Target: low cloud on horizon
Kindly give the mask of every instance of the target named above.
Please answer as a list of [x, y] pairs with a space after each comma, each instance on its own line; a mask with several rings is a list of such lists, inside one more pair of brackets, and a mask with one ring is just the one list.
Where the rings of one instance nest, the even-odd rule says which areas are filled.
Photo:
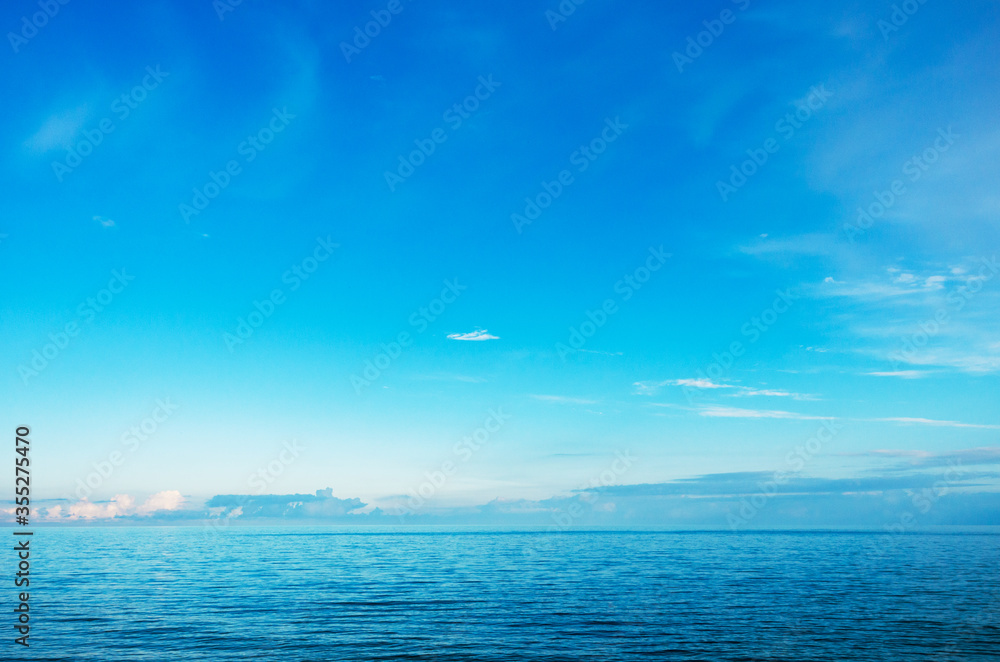
[[497, 499], [476, 505], [456, 506], [411, 495], [387, 496], [370, 505], [357, 498], [338, 498], [330, 487], [311, 494], [217, 495], [194, 507], [177, 491], [158, 492], [137, 506], [133, 498], [123, 494], [104, 502], [52, 500], [41, 506], [39, 521], [48, 524], [102, 521], [132, 524], [275, 523], [490, 525], [539, 527], [559, 525], [563, 531], [579, 526], [727, 528], [736, 512], [751, 510], [755, 515], [744, 522], [745, 527], [812, 528], [852, 526], [877, 529], [892, 525], [908, 512], [924, 525], [1000, 525], [1000, 472], [970, 467], [1000, 466], [1000, 447], [985, 447], [937, 454], [916, 450], [881, 450], [864, 454], [893, 462], [887, 474], [832, 478], [803, 475], [792, 467], [775, 470], [708, 474], [658, 483], [600, 485], [542, 499]]

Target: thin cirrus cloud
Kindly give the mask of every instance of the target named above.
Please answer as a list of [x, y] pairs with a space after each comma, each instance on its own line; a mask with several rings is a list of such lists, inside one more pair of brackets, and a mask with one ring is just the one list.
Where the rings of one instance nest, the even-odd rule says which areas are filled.
[[975, 424], [946, 420], [938, 420], [922, 418], [896, 417], [887, 417], [885, 418], [870, 419], [877, 422], [887, 422], [911, 425], [924, 425], [938, 427], [964, 428], [979, 429], [1000, 429], [1000, 425], [980, 424]]
[[722, 389], [735, 388], [732, 385], [715, 383], [708, 379], [702, 378], [696, 378], [694, 379], [678, 379], [658, 381], [640, 381], [633, 384], [638, 394], [645, 395], [650, 395], [654, 394], [661, 388], [665, 386], [674, 386], [705, 389]]
[[690, 378], [659, 381], [649, 381], [635, 382], [633, 385], [638, 395], [653, 395], [661, 388], [665, 386], [674, 386], [707, 390], [724, 389], [730, 390], [726, 395], [733, 397], [748, 397], [752, 396], [773, 397], [788, 397], [798, 400], [816, 400], [815, 396], [774, 389], [761, 389], [738, 385], [714, 382], [706, 378]]
[[34, 135], [27, 139], [25, 145], [31, 150], [37, 153], [43, 153], [58, 148], [68, 148], [79, 130], [82, 129], [89, 115], [89, 111], [84, 105], [69, 111], [48, 118]]
[[[892, 370], [864, 371], [863, 375], [916, 380], [937, 372], [951, 371], [984, 374], [1000, 372], [1000, 353], [991, 343], [996, 338], [997, 326], [991, 311], [996, 308], [1000, 295], [990, 284], [1000, 272], [1000, 267], [992, 256], [942, 260], [906, 265], [899, 261], [874, 275], [845, 274], [836, 281], [829, 278], [821, 285], [806, 288], [816, 299], [837, 300], [839, 305], [855, 306], [845, 332], [871, 343], [873, 353], [893, 362]], [[887, 308], [893, 310], [892, 321], [888, 323], [885, 315]]]
[[904, 461], [896, 466], [895, 470], [907, 470], [915, 468], [966, 465], [991, 465], [1000, 464], [1000, 447], [980, 447], [952, 451], [941, 453], [934, 453], [922, 450], [890, 449], [883, 449], [870, 451], [863, 453], [847, 453], [842, 455], [850, 457], [873, 457]]
[[738, 389], [729, 395], [736, 397], [754, 396], [777, 397], [790, 397], [796, 400], [814, 400], [818, 398], [809, 394], [802, 394], [780, 390], [768, 389], [756, 389], [748, 387], [738, 387]]
[[706, 406], [699, 410], [699, 416], [718, 418], [747, 418], [770, 419], [807, 420], [831, 420], [835, 417], [809, 415], [777, 410], [758, 410], [718, 406]]
[[490, 334], [486, 329], [465, 333], [454, 333], [447, 336], [448, 339], [463, 341], [477, 341], [498, 340], [500, 337]]
[[[833, 420], [838, 417], [809, 415], [779, 410], [762, 410], [738, 408], [721, 406], [705, 406], [697, 410], [699, 416], [714, 418], [780, 419], [793, 420]], [[941, 427], [975, 429], [1000, 429], [1000, 425], [966, 423], [957, 421], [907, 417], [880, 417], [882, 418], [846, 419], [860, 422], [891, 423], [906, 425], [920, 425], [936, 427]]]

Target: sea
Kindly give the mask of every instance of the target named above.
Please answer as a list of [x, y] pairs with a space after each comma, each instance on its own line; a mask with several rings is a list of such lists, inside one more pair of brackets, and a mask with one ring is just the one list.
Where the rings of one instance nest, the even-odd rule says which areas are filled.
[[[231, 527], [112, 527], [35, 529], [31, 544], [29, 648], [14, 644], [13, 581], [4, 580], [1, 659], [82, 662], [202, 660], [363, 661], [416, 660], [441, 661], [785, 661], [878, 660], [1000, 661], [1000, 534], [964, 533], [515, 531], [446, 528], [386, 529], [340, 527]], [[13, 552], [3, 554], [8, 578], [14, 575]]]

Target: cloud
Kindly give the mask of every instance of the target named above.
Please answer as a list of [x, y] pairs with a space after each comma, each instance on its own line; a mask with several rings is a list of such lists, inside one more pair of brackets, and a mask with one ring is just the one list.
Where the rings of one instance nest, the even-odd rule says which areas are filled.
[[942, 262], [906, 267], [900, 264], [886, 268], [882, 273], [855, 278], [846, 284], [816, 284], [810, 291], [819, 298], [839, 298], [838, 304], [852, 307], [842, 312], [843, 332], [869, 342], [855, 344], [859, 352], [871, 354], [892, 362], [892, 368], [867, 373], [876, 376], [916, 379], [925, 375], [908, 370], [927, 367], [929, 372], [939, 372], [947, 369], [975, 374], [1000, 372], [1000, 354], [989, 345], [997, 339], [996, 316], [992, 314], [1000, 301], [1000, 295], [995, 286], [987, 286], [1000, 270], [993, 259], [967, 258], [961, 264]]
[[757, 410], [718, 406], [707, 406], [698, 411], [701, 416], [717, 418], [737, 418], [807, 420], [831, 420], [835, 417], [806, 415], [792, 412], [772, 410]]
[[[789, 420], [832, 420], [837, 417], [808, 415], [792, 412], [776, 410], [764, 410], [746, 409], [721, 406], [705, 406], [698, 410], [699, 416], [718, 418], [784, 419]], [[972, 424], [955, 421], [902, 417], [881, 417], [883, 418], [845, 419], [861, 422], [894, 423], [905, 425], [925, 425], [929, 426], [978, 429], [1000, 429], [1000, 425]]]
[[[852, 457], [870, 457], [907, 460], [888, 470], [902, 471], [917, 468], [970, 465], [987, 465], [1000, 464], [1000, 447], [981, 447], [969, 449], [963, 449], [941, 453], [935, 453], [919, 450], [875, 450], [864, 453], [843, 454]], [[876, 471], [886, 471], [884, 468]]]
[[622, 356], [624, 352], [610, 352], [597, 350], [581, 349], [583, 348], [575, 350], [579, 352], [597, 354], [611, 356]]
[[923, 292], [923, 290], [914, 288], [897, 287], [890, 284], [880, 283], [856, 283], [852, 284], [837, 282], [838, 283], [828, 283], [837, 287], [826, 288], [825, 294], [829, 296], [862, 299], [874, 301], [880, 301], [902, 297], [912, 297]]
[[127, 515], [134, 502], [133, 498], [128, 495], [115, 495], [109, 502], [93, 503], [85, 500], [77, 502], [69, 507], [67, 516], [71, 519], [108, 519]]
[[101, 216], [95, 215], [92, 219], [97, 222], [104, 227], [107, 228], [115, 227], [116, 224], [114, 220], [106, 218]]
[[738, 390], [728, 395], [732, 397], [760, 396], [769, 397], [790, 397], [796, 400], [814, 400], [818, 398], [809, 394], [802, 394], [780, 390], [764, 389], [756, 389], [748, 387], [738, 387]]
[[1000, 429], [1000, 425], [976, 424], [964, 423], [955, 421], [920, 418], [898, 417], [888, 417], [884, 418], [867, 419], [876, 422], [890, 422], [911, 425], [924, 425], [938, 427], [968, 428], [977, 429]]
[[924, 283], [924, 287], [930, 289], [943, 289], [943, 284], [947, 279], [943, 276], [931, 276], [926, 279]]
[[499, 337], [488, 333], [488, 331], [484, 329], [466, 333], [458, 333], [450, 334], [446, 337], [449, 339], [463, 341], [482, 341], [499, 339]]
[[43, 153], [56, 148], [69, 148], [75, 135], [83, 126], [89, 114], [88, 109], [84, 106], [51, 117], [45, 121], [38, 131], [25, 142], [26, 146], [33, 151]]
[[887, 457], [891, 457], [895, 458], [900, 457], [929, 457], [933, 455], [927, 451], [911, 450], [894, 450], [886, 449], [884, 450], [875, 450], [864, 453], [846, 454], [850, 456], [866, 456]]
[[912, 353], [902, 353], [895, 350], [891, 357], [909, 365], [951, 368], [969, 373], [976, 374], [990, 373], [1000, 371], [1000, 353], [996, 346], [984, 347], [981, 353], [972, 353], [968, 351], [972, 341], [963, 342], [964, 347], [958, 348], [939, 347], [935, 348], [924, 347], [920, 352]]
[[732, 397], [748, 397], [752, 396], [771, 397], [790, 397], [797, 400], [816, 400], [815, 396], [773, 389], [763, 389], [731, 384], [718, 383], [706, 378], [691, 378], [660, 381], [647, 381], [637, 382], [633, 384], [636, 393], [642, 395], [652, 395], [664, 386], [677, 386], [681, 387], [712, 390], [719, 389], [727, 389], [733, 391], [726, 394]]
[[333, 497], [331, 488], [321, 489], [317, 490], [315, 495], [305, 494], [265, 495], [218, 495], [206, 502], [206, 508], [210, 509], [213, 516], [225, 519], [273, 518], [288, 519], [329, 518], [352, 515], [369, 505], [356, 498], [344, 499]]
[[781, 259], [786, 259], [790, 256], [826, 256], [837, 252], [841, 245], [835, 235], [827, 233], [812, 233], [779, 238], [769, 238], [766, 234], [760, 236], [761, 241], [757, 241], [751, 244], [739, 247], [739, 251], [745, 254], [761, 258], [774, 257]]
[[[615, 485], [596, 489], [602, 494], [608, 496], [690, 496], [694, 497], [717, 496], [746, 496], [762, 492], [762, 485], [775, 479], [775, 471], [755, 471], [712, 474], [660, 483]], [[825, 478], [796, 475], [781, 472], [783, 478], [779, 494], [787, 496], [797, 495], [877, 493], [892, 490], [908, 490], [932, 487], [941, 477], [934, 474], [913, 472], [907, 475], [850, 477], [846, 478]], [[955, 485], [973, 481], [978, 482], [997, 478], [997, 473], [959, 470]]]
[[875, 372], [864, 373], [870, 376], [895, 377], [906, 379], [916, 379], [924, 377], [928, 375], [933, 374], [932, 371], [910, 370], [901, 370], [897, 371]]
[[638, 394], [647, 395], [651, 395], [664, 386], [675, 386], [704, 389], [721, 389], [736, 388], [732, 385], [715, 383], [706, 378], [697, 378], [693, 379], [678, 379], [659, 381], [640, 381], [633, 384]]
[[133, 516], [149, 516], [166, 511], [179, 511], [186, 501], [181, 493], [175, 490], [160, 491], [150, 496], [139, 506], [135, 506], [135, 499], [127, 494], [117, 494], [111, 500], [104, 502], [91, 502], [87, 500], [78, 501], [70, 505], [63, 517], [61, 506], [49, 509], [47, 515], [53, 519], [109, 519]]
[[639, 382], [632, 383], [636, 393], [642, 395], [653, 395], [663, 386], [670, 384], [670, 381], [662, 381], [658, 382], [648, 381], [639, 381]]
[[180, 509], [185, 500], [179, 491], [172, 490], [157, 493], [152, 495], [140, 506], [136, 510], [137, 514], [144, 515], [148, 515], [160, 511], [172, 511]]

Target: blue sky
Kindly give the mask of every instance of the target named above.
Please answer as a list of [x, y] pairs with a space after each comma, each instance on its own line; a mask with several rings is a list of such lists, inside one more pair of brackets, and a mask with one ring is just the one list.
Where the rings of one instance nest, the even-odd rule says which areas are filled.
[[[589, 484], [626, 451], [636, 458], [614, 484], [656, 485], [724, 474], [782, 471], [829, 481], [895, 477], [902, 461], [919, 486], [950, 457], [973, 462], [956, 491], [997, 491], [1000, 267], [996, 263], [1000, 137], [996, 127], [998, 19], [995, 2], [927, 3], [894, 18], [892, 3], [696, 3], [680, 8], [589, 0], [560, 22], [555, 1], [449, 9], [405, 0], [398, 4], [251, 3], [96, 7], [69, 2], [34, 31], [25, 26], [39, 5], [25, 2], [5, 8], [4, 98], [0, 263], [3, 419], [32, 426], [35, 495], [61, 505], [52, 518], [133, 502], [119, 512], [200, 507], [215, 494], [310, 494], [330, 486], [334, 496], [388, 509], [451, 461], [455, 467], [425, 507], [466, 508], [498, 499], [541, 504]], [[833, 421], [837, 434], [793, 463], [788, 456]], [[79, 486], [115, 454], [116, 464], [84, 492]], [[380, 17], [385, 24], [366, 42], [355, 32]]]

